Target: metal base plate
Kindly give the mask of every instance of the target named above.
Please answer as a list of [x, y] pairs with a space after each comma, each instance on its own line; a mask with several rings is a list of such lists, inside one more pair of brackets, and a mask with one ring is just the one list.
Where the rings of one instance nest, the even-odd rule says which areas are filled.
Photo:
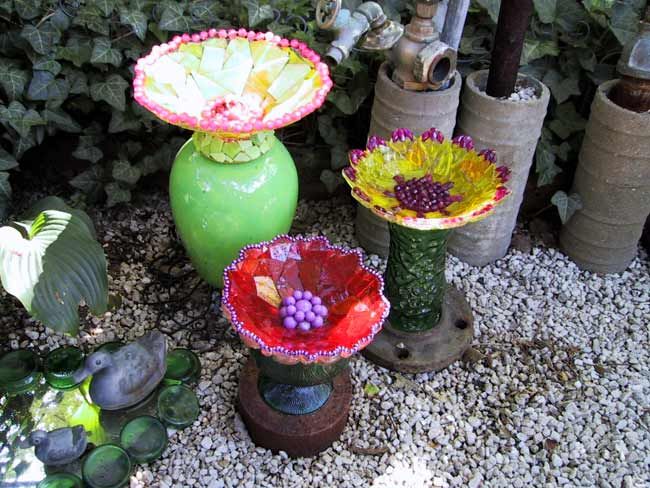
[[362, 352], [367, 359], [381, 366], [391, 370], [408, 373], [415, 373], [440, 370], [445, 368], [462, 357], [464, 353], [470, 346], [474, 333], [474, 324], [473, 315], [469, 306], [462, 293], [449, 285], [445, 293], [440, 321], [433, 329], [422, 332], [405, 332], [393, 328], [387, 320], [382, 331]]
[[253, 359], [249, 359], [240, 376], [238, 400], [238, 410], [255, 444], [275, 452], [284, 451], [291, 457], [302, 457], [313, 456], [326, 449], [339, 438], [346, 425], [352, 397], [352, 388], [349, 369], [347, 368], [333, 379], [333, 390], [327, 402], [320, 408], [312, 413], [303, 415], [288, 415], [275, 410], [267, 404], [258, 391], [259, 371]]

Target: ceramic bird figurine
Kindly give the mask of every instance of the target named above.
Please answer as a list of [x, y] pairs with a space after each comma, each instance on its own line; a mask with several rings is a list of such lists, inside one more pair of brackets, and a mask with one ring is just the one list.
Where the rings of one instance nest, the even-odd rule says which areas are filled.
[[22, 448], [35, 447], [35, 456], [44, 464], [50, 466], [64, 465], [72, 462], [79, 458], [85, 451], [88, 443], [86, 431], [82, 425], [73, 427], [61, 428], [48, 432], [41, 430], [33, 431], [21, 445]]
[[127, 344], [112, 352], [99, 351], [88, 356], [83, 367], [74, 373], [74, 380], [81, 382], [88, 376], [93, 375], [90, 387], [90, 396], [93, 402], [104, 410], [117, 410], [126, 408], [137, 404], [146, 398], [158, 385], [163, 379], [166, 369], [166, 343], [165, 336], [155, 329], [134, 342]]

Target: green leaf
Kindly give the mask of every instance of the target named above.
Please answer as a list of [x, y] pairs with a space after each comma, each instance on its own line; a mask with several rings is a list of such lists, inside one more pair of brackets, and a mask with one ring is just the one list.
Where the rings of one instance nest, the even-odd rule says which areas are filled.
[[54, 75], [58, 75], [61, 71], [62, 67], [60, 63], [59, 63], [50, 56], [45, 57], [41, 57], [33, 60], [32, 68], [33, 70], [48, 71]]
[[21, 18], [27, 20], [33, 19], [42, 13], [41, 6], [43, 0], [14, 0], [14, 4], [16, 11]]
[[12, 191], [11, 186], [9, 180], [9, 173], [0, 171], [0, 219], [6, 218], [8, 212], [8, 208], [10, 204], [12, 195]]
[[619, 41], [621, 45], [625, 45], [633, 40], [638, 30], [638, 25], [640, 14], [644, 4], [644, 0], [633, 0], [625, 2], [618, 2], [614, 5], [610, 22], [610, 29]]
[[10, 154], [1, 147], [0, 148], [0, 171], [5, 171], [14, 168], [18, 166], [17, 160]]
[[120, 66], [122, 59], [122, 55], [120, 51], [112, 48], [110, 39], [103, 37], [94, 38], [94, 45], [90, 60], [93, 63], [98, 63], [111, 64], [117, 67]]
[[50, 71], [34, 71], [33, 76], [28, 88], [27, 95], [27, 99], [38, 101], [45, 101], [49, 99], [49, 94], [51, 86], [55, 83], [55, 77]]
[[545, 41], [534, 39], [526, 39], [524, 43], [520, 64], [522, 65], [526, 65], [537, 59], [546, 56], [555, 56], [559, 55], [559, 48], [556, 42], [551, 40]]
[[534, 6], [537, 13], [541, 22], [546, 23], [552, 23], [555, 21], [556, 17], [557, 0], [534, 0]]
[[542, 140], [538, 145], [536, 153], [536, 172], [538, 175], [537, 185], [540, 187], [552, 183], [557, 175], [563, 171], [555, 164], [556, 156], [553, 152], [549, 144]]
[[120, 9], [120, 22], [131, 27], [138, 38], [142, 41], [144, 41], [146, 36], [147, 30], [147, 16], [143, 13], [139, 11], [134, 10]]
[[66, 43], [65, 47], [59, 47], [56, 54], [57, 58], [66, 60], [72, 62], [76, 67], [81, 67], [83, 63], [90, 61], [92, 53], [92, 44], [89, 38], [71, 37]]
[[275, 17], [272, 6], [267, 4], [260, 6], [259, 1], [257, 0], [247, 0], [245, 3], [248, 14], [248, 21], [249, 27], [253, 28], [269, 20], [271, 20]]
[[586, 122], [576, 111], [574, 106], [571, 102], [567, 102], [556, 107], [555, 118], [549, 125], [550, 129], [562, 139], [566, 139], [573, 133], [581, 131], [585, 128]]
[[192, 18], [193, 19], [203, 25], [207, 26], [211, 26], [219, 21], [219, 3], [212, 0], [200, 0], [196, 1], [190, 2], [189, 11]]
[[92, 165], [90, 168], [74, 177], [69, 183], [72, 187], [76, 188], [89, 195], [102, 190], [103, 186], [104, 171], [101, 165]]
[[39, 27], [29, 24], [24, 27], [21, 32], [21, 36], [27, 40], [32, 47], [37, 53], [45, 55], [49, 53], [52, 49], [60, 40], [61, 34], [50, 22], [46, 22]]
[[115, 0], [92, 0], [92, 4], [94, 4], [101, 12], [107, 18], [113, 11], [115, 7]]
[[36, 145], [36, 141], [31, 130], [30, 133], [22, 137], [20, 137], [14, 146], [13, 151], [15, 158], [19, 159], [23, 156], [25, 152]]
[[499, 11], [500, 7], [500, 0], [476, 0], [476, 3], [485, 9], [488, 13], [493, 22], [496, 24], [498, 20]]
[[580, 197], [577, 193], [572, 193], [571, 195], [567, 195], [564, 191], [557, 191], [551, 199], [551, 203], [557, 207], [560, 218], [563, 224], [566, 224], [568, 221], [576, 211], [582, 208], [582, 203]]
[[559, 104], [563, 103], [568, 100], [571, 95], [580, 95], [579, 81], [576, 77], [564, 78], [563, 76], [558, 70], [550, 69], [543, 78], [543, 82], [548, 86], [557, 102]]
[[106, 80], [94, 83], [90, 87], [90, 94], [93, 100], [98, 101], [104, 101], [115, 108], [122, 111], [125, 109], [125, 89], [130, 85], [120, 75], [114, 74], [109, 76]]
[[180, 32], [186, 32], [190, 30], [189, 18], [184, 15], [184, 5], [177, 3], [168, 3], [163, 11], [158, 25], [162, 30]]
[[131, 201], [131, 193], [129, 189], [125, 188], [117, 182], [112, 182], [106, 185], [105, 190], [107, 197], [107, 206], [112, 207], [120, 203], [125, 203]]
[[58, 107], [57, 109], [45, 109], [42, 114], [46, 121], [57, 128], [66, 132], [73, 133], [81, 132], [81, 126], [67, 113]]
[[78, 159], [85, 160], [95, 163], [100, 160], [104, 156], [101, 150], [95, 146], [94, 136], [81, 136], [79, 139], [79, 143], [76, 149], [73, 151], [72, 156]]
[[85, 5], [78, 9], [73, 21], [74, 25], [84, 26], [90, 30], [105, 36], [110, 35], [110, 23], [104, 18], [100, 9], [93, 5]]
[[366, 396], [371, 397], [375, 396], [380, 392], [380, 388], [374, 384], [369, 382], [367, 382], [364, 387], [364, 392]]
[[118, 160], [113, 162], [113, 166], [112, 175], [115, 180], [122, 182], [129, 186], [135, 185], [141, 176], [141, 170], [136, 166], [132, 166], [128, 161], [122, 160]]
[[113, 110], [108, 130], [109, 133], [117, 133], [129, 130], [136, 130], [140, 128], [141, 123], [140, 119], [128, 117], [126, 111]]
[[0, 85], [4, 90], [10, 102], [11, 101], [16, 100], [20, 98], [24, 91], [25, 86], [28, 80], [28, 72], [9, 66], [2, 64], [0, 67]]
[[65, 78], [68, 82], [70, 89], [69, 94], [83, 94], [87, 95], [89, 92], [87, 78], [83, 71], [68, 67], [64, 73]]
[[33, 109], [27, 109], [19, 102], [15, 101], [10, 103], [8, 107], [0, 106], [0, 121], [5, 121], [23, 137], [27, 137], [30, 133], [30, 129], [34, 126], [46, 124], [45, 122], [39, 114]]
[[34, 220], [23, 221], [18, 224], [29, 231], [27, 239], [14, 227], [7, 226], [0, 229], [0, 276], [4, 290], [19, 299], [28, 312], [47, 326], [57, 331], [73, 334], [77, 334], [79, 323], [78, 308], [82, 298], [94, 315], [102, 314], [107, 310], [108, 292], [107, 265], [103, 249], [95, 239], [85, 220], [72, 213], [56, 210], [41, 211]]

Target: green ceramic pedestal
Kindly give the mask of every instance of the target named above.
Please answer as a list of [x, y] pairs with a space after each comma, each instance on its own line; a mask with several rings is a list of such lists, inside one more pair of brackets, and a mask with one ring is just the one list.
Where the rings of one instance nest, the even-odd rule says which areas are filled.
[[382, 331], [363, 352], [368, 359], [389, 369], [412, 373], [443, 369], [460, 358], [469, 346], [473, 337], [473, 317], [469, 306], [460, 292], [445, 282], [445, 267], [447, 243], [451, 230], [422, 231], [390, 224], [390, 249], [385, 277], [386, 295], [391, 304], [391, 311]]
[[215, 286], [221, 287], [224, 268], [234, 260], [243, 246], [267, 240], [289, 231], [296, 209], [298, 194], [298, 178], [294, 162], [283, 144], [275, 136], [271, 136], [271, 149], [255, 159], [240, 163], [219, 163], [205, 156], [197, 150], [192, 138], [183, 146], [176, 157], [170, 176], [170, 198], [174, 220], [180, 237], [194, 266], [203, 279]]

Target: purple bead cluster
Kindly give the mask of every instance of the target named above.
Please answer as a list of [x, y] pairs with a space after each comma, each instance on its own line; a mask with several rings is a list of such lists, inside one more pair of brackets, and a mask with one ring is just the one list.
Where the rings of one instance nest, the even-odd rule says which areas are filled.
[[407, 140], [413, 141], [414, 137], [413, 133], [408, 129], [404, 128], [399, 128], [391, 133], [391, 138], [393, 142], [403, 142]]
[[372, 151], [378, 147], [381, 146], [386, 146], [386, 141], [382, 138], [378, 136], [373, 135], [368, 139], [367, 144], [367, 150]]
[[420, 178], [416, 178], [406, 181], [402, 178], [398, 179], [394, 190], [395, 196], [402, 206], [420, 213], [437, 212], [435, 211], [443, 212], [451, 204], [462, 200], [461, 195], [450, 195], [449, 191], [453, 186], [452, 182], [444, 183], [434, 182], [431, 175], [426, 175]]
[[283, 326], [288, 329], [292, 330], [297, 328], [302, 331], [308, 331], [312, 328], [319, 328], [323, 326], [328, 313], [327, 308], [322, 303], [320, 298], [314, 295], [309, 291], [294, 290], [293, 295], [283, 299], [280, 314], [283, 320]]
[[473, 139], [469, 136], [465, 135], [461, 135], [454, 137], [452, 140], [453, 144], [454, 144], [462, 148], [467, 150], [471, 150], [474, 149], [474, 143]]
[[433, 140], [438, 142], [441, 143], [444, 141], [444, 136], [439, 130], [435, 128], [432, 128], [422, 133], [421, 137], [422, 141]]

